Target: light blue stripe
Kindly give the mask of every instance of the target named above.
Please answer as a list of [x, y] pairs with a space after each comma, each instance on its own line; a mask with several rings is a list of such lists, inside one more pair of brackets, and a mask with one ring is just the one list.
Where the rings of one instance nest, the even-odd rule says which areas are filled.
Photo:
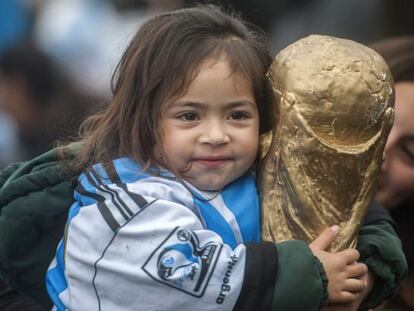
[[[75, 201], [70, 208], [68, 214], [68, 218], [67, 225], [69, 225], [69, 224], [74, 217], [78, 214], [80, 210], [80, 209], [84, 206], [80, 204], [79, 201]], [[95, 202], [95, 200], [92, 200], [94, 201], [90, 204], [94, 204]], [[85, 202], [84, 200], [83, 202]]]
[[83, 187], [87, 192], [96, 193], [96, 189], [94, 185], [91, 184], [85, 174], [82, 173], [79, 177], [78, 179], [81, 184]]
[[[97, 190], [95, 186], [91, 184], [85, 174], [81, 174], [78, 179], [78, 180], [82, 186], [85, 190], [86, 191], [93, 194], [97, 194]], [[82, 194], [76, 191], [76, 189], [75, 188], [74, 197], [75, 201], [79, 201], [81, 205], [88, 206], [86, 205], [91, 205], [95, 203], [97, 203], [97, 201], [89, 196], [85, 195]]]
[[99, 163], [94, 165], [93, 166], [93, 167], [98, 174], [98, 176], [100, 180], [96, 182], [101, 183], [102, 183], [106, 185], [109, 184], [110, 184], [114, 182], [109, 178], [105, 169], [101, 163]]
[[206, 229], [216, 232], [223, 240], [224, 243], [229, 245], [233, 250], [237, 245], [236, 239], [230, 226], [227, 222], [217, 210], [214, 206], [207, 201], [202, 200], [198, 198], [198, 195], [194, 195], [194, 202], [198, 207], [204, 220], [206, 225]]
[[67, 282], [64, 275], [64, 246], [62, 240], [58, 247], [56, 254], [56, 267], [49, 270], [46, 275], [46, 285], [48, 293], [53, 302], [59, 311], [67, 309], [60, 299], [59, 294], [66, 290], [68, 286]]
[[85, 195], [82, 194], [76, 191], [74, 193], [74, 197], [75, 201], [77, 201], [82, 203], [82, 205], [86, 206], [91, 205], [97, 203], [97, 201], [89, 196]]
[[[84, 195], [80, 193], [75, 190], [74, 193], [74, 199], [75, 201], [69, 209], [68, 215], [68, 219], [67, 224], [69, 224], [73, 218], [77, 215], [82, 207], [91, 205], [96, 203], [98, 202], [94, 199], [86, 195]], [[86, 177], [83, 181], [82, 185], [85, 189], [85, 184], [86, 182], [89, 188], [87, 191], [88, 191], [92, 193], [96, 193], [96, 189], [91, 185], [87, 182]], [[93, 189], [93, 191], [90, 190]]]
[[142, 166], [140, 165], [136, 162], [129, 158], [121, 158], [113, 161], [115, 169], [122, 183], [127, 184], [127, 183], [131, 183], [150, 176], [148, 173], [143, 173], [142, 170]]
[[246, 174], [231, 184], [224, 188], [221, 195], [225, 204], [232, 212], [235, 216], [241, 232], [244, 242], [260, 242], [260, 215], [259, 200], [255, 180], [251, 174]]
[[[127, 157], [123, 157], [125, 158], [121, 158], [113, 160], [114, 166], [120, 179], [122, 183], [130, 183], [146, 178], [154, 176], [160, 176], [165, 178], [170, 179], [176, 180], [175, 176], [170, 171], [152, 166], [149, 170], [144, 172], [142, 166], [138, 163], [132, 159]], [[156, 174], [151, 173], [153, 170]]]

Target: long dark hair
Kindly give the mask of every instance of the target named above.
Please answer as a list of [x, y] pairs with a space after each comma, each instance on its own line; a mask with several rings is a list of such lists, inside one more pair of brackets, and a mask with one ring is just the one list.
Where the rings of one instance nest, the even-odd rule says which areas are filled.
[[233, 74], [240, 74], [251, 83], [259, 112], [261, 133], [269, 130], [275, 116], [271, 113], [273, 104], [273, 92], [265, 75], [271, 63], [272, 59], [268, 51], [267, 41], [263, 33], [241, 21], [235, 14], [228, 14], [216, 6], [206, 5], [192, 8], [182, 9], [158, 15], [148, 20], [137, 32], [120, 60], [112, 79], [113, 99], [106, 109], [86, 120], [81, 129], [80, 141], [82, 146], [71, 166], [73, 170], [81, 171], [98, 162], [105, 163], [122, 156], [129, 156], [148, 168], [154, 161], [153, 148], [160, 139], [159, 123], [162, 105], [168, 100], [184, 94], [197, 73], [203, 60], [224, 54], [229, 62]]

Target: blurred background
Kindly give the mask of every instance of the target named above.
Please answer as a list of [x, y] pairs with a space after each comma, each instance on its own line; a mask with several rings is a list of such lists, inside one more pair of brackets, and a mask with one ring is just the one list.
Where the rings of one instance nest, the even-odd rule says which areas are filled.
[[[268, 35], [273, 56], [294, 41], [313, 33], [331, 35], [354, 40], [366, 44], [397, 36], [414, 35], [414, 0], [211, 0], [207, 1], [185, 0], [1, 0], [0, 5], [0, 170], [11, 163], [29, 159], [46, 151], [55, 145], [56, 141], [65, 141], [74, 137], [81, 122], [88, 116], [110, 100], [110, 82], [112, 73], [130, 39], [143, 22], [152, 15], [163, 11], [206, 2], [233, 8], [246, 19], [264, 30]], [[412, 216], [408, 217], [404, 209], [401, 217], [406, 220], [408, 229], [399, 230], [408, 236], [403, 242], [406, 249], [413, 249]], [[406, 297], [414, 307], [414, 275], [412, 267]], [[12, 289], [3, 289], [0, 281], [0, 300], [14, 295]], [[43, 310], [29, 301], [33, 311]], [[414, 173], [414, 159], [408, 164]], [[410, 267], [414, 266], [414, 260], [411, 255]], [[412, 211], [412, 200], [407, 206]], [[402, 310], [414, 310], [405, 306]], [[19, 308], [9, 310], [24, 310]]]
[[[110, 99], [110, 78], [116, 64], [133, 33], [149, 16], [162, 11], [191, 5], [207, 1], [182, 0], [2, 0], [0, 4], [0, 169], [10, 163], [31, 158], [49, 149], [57, 139], [64, 140], [74, 135], [81, 121], [91, 112]], [[223, 0], [207, 2], [218, 3], [226, 7], [232, 7], [245, 18], [263, 29], [269, 36], [273, 54], [300, 38], [312, 33], [327, 34], [351, 39], [366, 44], [382, 39], [399, 35], [414, 34], [414, 20], [411, 15], [414, 10], [414, 1], [403, 0]]]

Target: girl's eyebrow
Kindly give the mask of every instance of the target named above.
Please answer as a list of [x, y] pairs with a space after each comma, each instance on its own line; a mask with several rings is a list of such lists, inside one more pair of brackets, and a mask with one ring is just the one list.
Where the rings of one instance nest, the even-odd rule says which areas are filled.
[[241, 100], [243, 101], [239, 101], [231, 102], [226, 105], [229, 109], [236, 108], [244, 106], [251, 106], [255, 108], [256, 108], [256, 104], [255, 103], [248, 100]]
[[[199, 109], [205, 109], [210, 105], [207, 103], [188, 101], [178, 101], [173, 103], [167, 108], [176, 108], [181, 107]], [[239, 100], [241, 101], [237, 101], [226, 103], [224, 105], [226, 109], [232, 109], [245, 106], [249, 106], [256, 107], [256, 104], [248, 100]]]

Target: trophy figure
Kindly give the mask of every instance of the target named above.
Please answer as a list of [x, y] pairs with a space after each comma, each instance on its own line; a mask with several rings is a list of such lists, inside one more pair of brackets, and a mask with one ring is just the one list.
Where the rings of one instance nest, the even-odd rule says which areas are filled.
[[391, 74], [383, 58], [369, 48], [353, 41], [326, 36], [312, 35], [296, 42], [286, 48], [277, 55], [268, 74], [278, 101], [277, 122], [270, 136], [262, 138], [262, 153], [258, 179], [262, 205], [262, 236], [264, 240], [279, 242], [286, 240], [297, 239], [310, 243], [326, 228], [333, 225], [341, 226], [338, 236], [330, 250], [336, 251], [355, 246], [358, 231], [375, 192], [377, 176], [382, 163], [383, 151], [393, 120], [394, 88]]

